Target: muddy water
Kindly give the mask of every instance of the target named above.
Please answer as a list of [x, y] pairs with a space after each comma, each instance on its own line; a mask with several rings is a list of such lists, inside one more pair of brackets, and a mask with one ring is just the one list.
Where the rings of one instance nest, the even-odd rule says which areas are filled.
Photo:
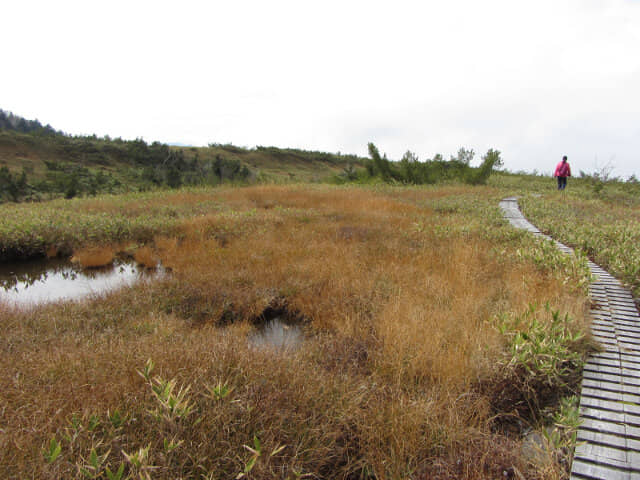
[[303, 341], [304, 336], [302, 327], [297, 324], [288, 323], [277, 317], [268, 321], [249, 336], [249, 345], [259, 348], [267, 348], [283, 350], [297, 349]]
[[131, 285], [144, 278], [152, 278], [159, 273], [149, 273], [133, 264], [127, 263], [117, 263], [112, 266], [99, 269], [84, 270], [66, 261], [57, 259], [53, 260], [37, 260], [8, 264], [0, 264], [0, 301], [21, 306], [27, 306], [62, 300], [74, 300], [93, 295], [105, 293], [127, 285]]

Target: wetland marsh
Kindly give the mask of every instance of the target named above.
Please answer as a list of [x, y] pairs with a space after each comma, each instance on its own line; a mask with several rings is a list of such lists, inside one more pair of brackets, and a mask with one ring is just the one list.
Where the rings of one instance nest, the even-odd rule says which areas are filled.
[[[0, 379], [0, 469], [5, 477], [70, 478], [107, 478], [121, 471], [121, 478], [501, 478], [520, 472], [528, 478], [561, 478], [567, 473], [554, 445], [544, 454], [545, 462], [532, 464], [521, 450], [524, 429], [548, 426], [559, 397], [572, 395], [589, 344], [586, 319], [588, 278], [582, 258], [563, 258], [552, 248], [508, 227], [497, 206], [505, 192], [487, 187], [345, 187], [296, 185], [187, 190], [3, 207], [3, 215], [15, 208], [26, 214], [2, 225], [2, 252], [43, 252], [52, 245], [73, 251], [91, 245], [133, 245], [160, 260], [172, 273], [153, 282], [140, 282], [101, 296], [22, 309], [1, 301]], [[303, 348], [256, 348], [255, 337], [269, 328], [264, 312], [282, 311], [290, 319], [303, 319], [304, 331], [275, 325], [278, 340], [290, 331]], [[568, 432], [558, 426], [554, 437], [562, 446]], [[47, 212], [65, 220], [54, 230]]]

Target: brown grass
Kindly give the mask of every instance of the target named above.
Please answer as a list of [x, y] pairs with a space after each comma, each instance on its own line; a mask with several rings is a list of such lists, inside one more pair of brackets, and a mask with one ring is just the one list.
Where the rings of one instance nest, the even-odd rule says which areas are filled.
[[158, 259], [150, 246], [144, 246], [137, 249], [134, 254], [134, 259], [139, 265], [143, 265], [147, 268], [155, 268], [158, 264]]
[[107, 266], [112, 264], [115, 257], [115, 252], [113, 247], [105, 246], [96, 246], [94, 247], [89, 247], [81, 249], [75, 252], [71, 259], [72, 262], [80, 264], [84, 268], [95, 268]]
[[[523, 261], [515, 252], [520, 245], [513, 238], [498, 247], [479, 230], [439, 234], [444, 225], [466, 224], [467, 218], [433, 213], [429, 199], [447, 196], [441, 191], [258, 187], [220, 192], [220, 198], [230, 210], [185, 221], [176, 237], [156, 239], [155, 246], [163, 264], [173, 269], [170, 278], [88, 303], [46, 306], [32, 312], [3, 310], [0, 360], [6, 366], [0, 377], [0, 470], [6, 477], [79, 478], [78, 467], [95, 447], [114, 472], [127, 454], [149, 445], [153, 478], [233, 478], [246, 467], [254, 437], [259, 437], [263, 450], [248, 478], [292, 478], [305, 473], [311, 478], [448, 479], [504, 478], [517, 470], [529, 478], [560, 478], [562, 471], [555, 467], [535, 468], [520, 454], [520, 440], [491, 430], [492, 399], [476, 386], [505, 380], [505, 343], [493, 321], [498, 314], [518, 315], [532, 303], [549, 303], [576, 319], [576, 329], [584, 319], [584, 299], [561, 286], [563, 279]], [[282, 309], [303, 321], [308, 336], [302, 348], [286, 355], [254, 349], [246, 341], [253, 324], [268, 307]], [[151, 357], [156, 364], [154, 374], [192, 387], [188, 396], [197, 409], [183, 419], [157, 419], [151, 414], [159, 405], [148, 384], [137, 373]], [[40, 453], [53, 435], [63, 443], [63, 458], [48, 465]], [[234, 389], [226, 399], [214, 399], [209, 390], [222, 382]], [[115, 429], [106, 416], [117, 409], [128, 416], [123, 426]], [[182, 443], [169, 454], [164, 446], [171, 438]], [[91, 414], [100, 419], [100, 426], [89, 429]], [[73, 414], [80, 420], [80, 428], [70, 427]], [[127, 475], [143, 474], [127, 464]], [[270, 456], [279, 445], [285, 449]]]

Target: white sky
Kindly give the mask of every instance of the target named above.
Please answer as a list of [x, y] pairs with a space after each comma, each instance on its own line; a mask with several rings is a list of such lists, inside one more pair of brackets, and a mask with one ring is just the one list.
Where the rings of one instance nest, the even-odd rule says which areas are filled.
[[366, 155], [369, 140], [392, 159], [399, 159], [408, 148], [424, 160], [439, 152], [447, 158], [462, 146], [476, 150], [476, 162], [489, 147], [501, 150], [506, 169], [550, 172], [565, 153], [575, 173], [590, 172], [611, 164], [614, 176], [640, 175], [640, 0], [551, 0], [333, 1], [240, 1], [91, 1], [20, 1], [3, 2], [0, 19], [3, 41], [0, 80], [0, 108], [74, 134], [96, 134], [199, 145], [231, 142], [240, 146], [270, 145]]

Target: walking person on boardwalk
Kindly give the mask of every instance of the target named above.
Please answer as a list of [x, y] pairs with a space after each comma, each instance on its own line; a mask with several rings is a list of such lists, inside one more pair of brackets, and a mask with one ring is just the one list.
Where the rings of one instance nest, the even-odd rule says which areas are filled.
[[562, 161], [557, 164], [554, 175], [557, 179], [558, 185], [558, 190], [564, 190], [566, 186], [567, 182], [567, 177], [571, 177], [571, 170], [569, 165], [567, 161], [567, 157], [566, 155], [562, 157]]

